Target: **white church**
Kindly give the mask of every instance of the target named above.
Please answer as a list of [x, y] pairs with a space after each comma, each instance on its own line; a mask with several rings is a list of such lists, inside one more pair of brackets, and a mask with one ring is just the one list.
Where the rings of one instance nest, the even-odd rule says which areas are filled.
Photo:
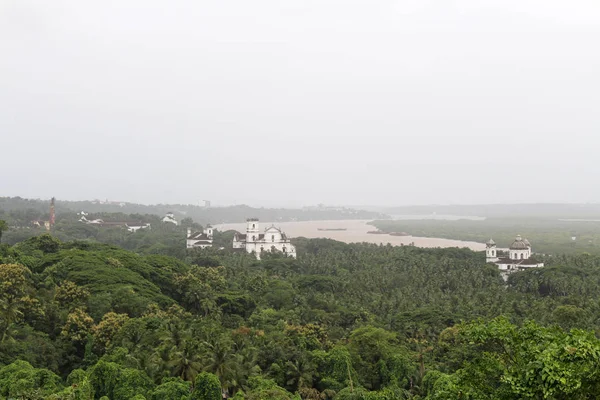
[[486, 244], [486, 262], [496, 264], [501, 272], [510, 273], [531, 268], [543, 267], [545, 265], [536, 261], [532, 258], [532, 247], [529, 241], [518, 235], [508, 249], [508, 257], [499, 257], [496, 243], [491, 239]]
[[290, 240], [285, 233], [273, 225], [265, 229], [263, 234], [260, 231], [258, 219], [253, 218], [247, 220], [246, 234], [236, 233], [233, 239], [233, 249], [244, 249], [249, 253], [254, 253], [258, 259], [260, 259], [260, 253], [265, 252], [278, 251], [289, 257], [296, 258], [296, 250], [295, 246], [291, 244]]

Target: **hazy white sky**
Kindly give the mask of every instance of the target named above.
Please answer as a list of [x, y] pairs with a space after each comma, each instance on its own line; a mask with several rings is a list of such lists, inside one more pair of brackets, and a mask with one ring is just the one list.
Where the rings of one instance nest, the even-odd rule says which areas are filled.
[[600, 175], [600, 0], [452, 0], [360, 1], [338, 0], [65, 1], [0, 0], [0, 196], [82, 199], [105, 198], [146, 203], [171, 202], [193, 203], [206, 198], [218, 204], [245, 203], [254, 205], [361, 204], [390, 205], [444, 203], [549, 202], [600, 202], [597, 180]]

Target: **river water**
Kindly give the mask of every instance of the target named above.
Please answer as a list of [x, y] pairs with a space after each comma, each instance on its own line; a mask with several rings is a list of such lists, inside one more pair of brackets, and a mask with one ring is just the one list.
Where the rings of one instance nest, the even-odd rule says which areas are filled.
[[[444, 248], [451, 247], [466, 247], [476, 251], [480, 251], [485, 250], [485, 244], [481, 243], [447, 239], [439, 238], [431, 238], [407, 236], [392, 236], [385, 234], [369, 234], [366, 232], [376, 230], [376, 227], [366, 224], [370, 221], [360, 220], [341, 220], [337, 221], [313, 221], [281, 222], [273, 223], [260, 221], [260, 230], [262, 231], [269, 226], [274, 225], [281, 229], [290, 237], [323, 238], [327, 238], [336, 240], [347, 243], [364, 242], [380, 244], [405, 245], [412, 243], [418, 247], [440, 247]], [[236, 223], [234, 224], [226, 224], [216, 225], [215, 228], [221, 231], [234, 230], [245, 233], [246, 227], [246, 223]], [[343, 231], [323, 231], [318, 229], [347, 229]]]

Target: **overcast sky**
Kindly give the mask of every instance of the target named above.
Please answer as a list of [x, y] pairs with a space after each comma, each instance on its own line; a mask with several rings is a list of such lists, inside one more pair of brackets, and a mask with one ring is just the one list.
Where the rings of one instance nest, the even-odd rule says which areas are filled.
[[80, 199], [96, 198], [147, 203], [194, 203], [207, 198], [218, 204], [242, 203], [269, 206], [296, 206], [320, 203], [377, 205], [535, 202], [600, 202], [600, 1], [596, 0], [304, 0], [96, 1], [0, 0], [0, 196]]

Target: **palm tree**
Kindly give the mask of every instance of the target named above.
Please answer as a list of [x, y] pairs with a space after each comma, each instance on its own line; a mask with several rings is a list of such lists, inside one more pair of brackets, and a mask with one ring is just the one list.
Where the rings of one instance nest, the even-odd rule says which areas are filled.
[[206, 372], [210, 372], [216, 375], [220, 380], [224, 389], [227, 390], [234, 386], [233, 378], [239, 362], [239, 358], [232, 350], [230, 343], [220, 336], [210, 341], [202, 342], [205, 348], [204, 361], [205, 366], [204, 369]]
[[0, 343], [4, 343], [8, 332], [12, 324], [20, 318], [23, 314], [19, 309], [19, 305], [17, 301], [0, 300], [0, 316], [4, 322], [2, 330], [2, 335], [0, 341]]
[[3, 232], [8, 230], [9, 227], [6, 221], [2, 220], [0, 220], [0, 244], [1, 242]]
[[172, 374], [181, 377], [183, 380], [192, 381], [202, 368], [199, 359], [197, 346], [196, 346], [190, 341], [186, 341], [182, 343], [180, 347], [173, 347], [170, 356], [170, 360], [167, 365], [171, 368]]
[[307, 360], [303, 357], [300, 357], [295, 360], [291, 361], [287, 361], [286, 366], [286, 374], [287, 380], [286, 384], [295, 390], [298, 390], [304, 387], [312, 387], [312, 379], [314, 371], [314, 366]]

